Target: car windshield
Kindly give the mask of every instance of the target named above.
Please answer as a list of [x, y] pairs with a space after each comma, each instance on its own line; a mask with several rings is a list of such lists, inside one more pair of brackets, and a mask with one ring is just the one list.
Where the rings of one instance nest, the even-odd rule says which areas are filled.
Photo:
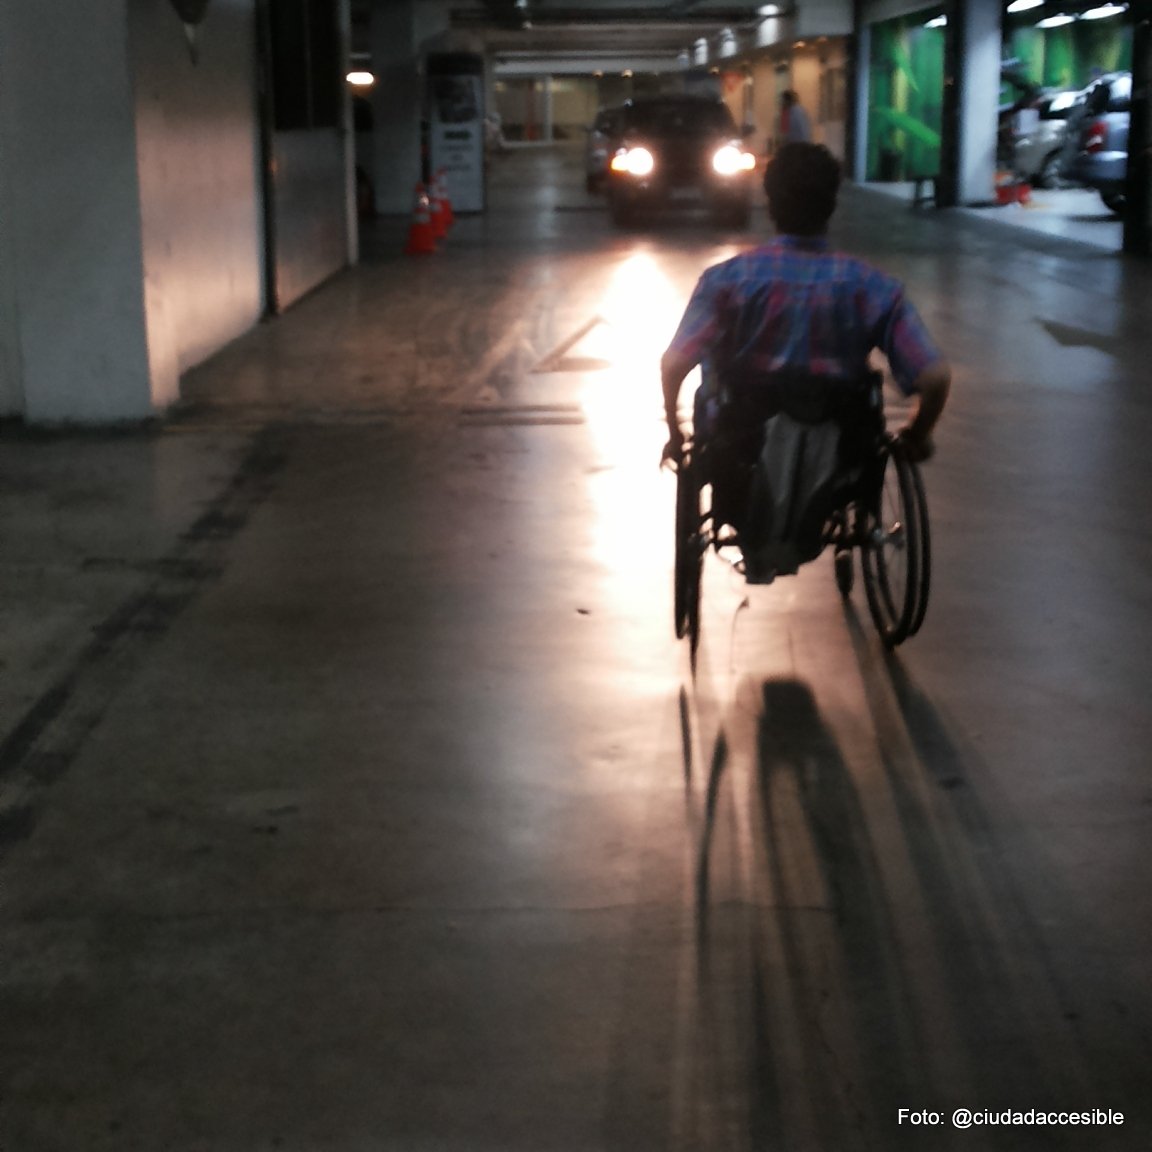
[[1073, 91], [1057, 93], [1040, 106], [1040, 119], [1045, 120], [1061, 120], [1068, 119], [1073, 109], [1080, 97], [1080, 93]]
[[727, 107], [721, 103], [712, 104], [703, 102], [698, 104], [680, 103], [637, 105], [630, 110], [629, 126], [636, 131], [661, 136], [691, 136], [718, 133], [735, 134], [735, 124]]
[[1107, 112], [1128, 111], [1130, 107], [1131, 87], [1131, 74], [1121, 74], [1116, 76], [1101, 79], [1088, 89], [1086, 101], [1089, 114], [1097, 115]]

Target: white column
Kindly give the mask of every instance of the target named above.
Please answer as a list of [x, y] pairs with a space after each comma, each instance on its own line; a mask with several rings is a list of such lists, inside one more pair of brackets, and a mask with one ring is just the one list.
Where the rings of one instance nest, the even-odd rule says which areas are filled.
[[868, 115], [870, 95], [871, 57], [871, 25], [860, 22], [857, 39], [857, 54], [854, 79], [855, 86], [848, 114], [854, 118], [853, 153], [852, 161], [853, 178], [858, 182], [863, 182], [867, 179]]
[[552, 143], [554, 134], [553, 129], [553, 76], [549, 74], [542, 77], [543, 101], [543, 113], [542, 140], [547, 143]]
[[157, 380], [154, 403], [145, 305], [139, 184], [126, 0], [53, 0], [52, 4], [0, 3], [0, 324], [0, 411], [24, 415], [30, 422], [114, 422], [147, 418], [175, 392], [176, 379]]
[[965, 9], [961, 25], [960, 59], [961, 63], [958, 156], [958, 200], [960, 204], [987, 202], [994, 194], [996, 162], [996, 142], [1002, 37], [1000, 0], [963, 0]]

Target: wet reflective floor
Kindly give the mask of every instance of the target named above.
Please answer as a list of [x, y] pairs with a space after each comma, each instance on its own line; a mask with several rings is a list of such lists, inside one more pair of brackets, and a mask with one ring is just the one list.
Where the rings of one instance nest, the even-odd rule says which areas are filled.
[[[51, 635], [24, 636], [20, 665], [44, 690], [5, 697], [0, 767], [0, 1149], [45, 1150], [781, 1149], [1137, 1149], [1152, 1141], [1150, 1049], [1152, 552], [1148, 515], [1152, 268], [1058, 239], [1005, 234], [960, 214], [915, 211], [869, 191], [847, 189], [834, 239], [901, 276], [957, 369], [954, 394], [927, 477], [935, 568], [924, 630], [893, 656], [880, 647], [859, 590], [843, 604], [827, 556], [770, 587], [750, 589], [717, 557], [705, 565], [703, 637], [695, 673], [671, 630], [672, 476], [656, 467], [663, 439], [657, 361], [700, 270], [755, 240], [688, 216], [621, 233], [583, 189], [578, 153], [522, 150], [495, 158], [488, 215], [461, 220], [436, 256], [403, 258], [404, 221], [378, 220], [366, 233], [366, 260], [188, 376], [184, 411], [146, 443], [13, 444], [1, 476], [41, 493], [43, 516], [17, 524], [2, 577], [23, 603], [84, 587], [83, 610], [53, 600]], [[1037, 1123], [1034, 1112], [1121, 1113], [1123, 1125]]]

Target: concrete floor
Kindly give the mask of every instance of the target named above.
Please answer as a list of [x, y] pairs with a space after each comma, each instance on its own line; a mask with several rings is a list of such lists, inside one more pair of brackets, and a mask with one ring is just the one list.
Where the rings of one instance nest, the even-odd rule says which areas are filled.
[[[977, 208], [957, 209], [949, 215], [963, 214], [1002, 226], [1010, 230], [1009, 234], [1018, 236], [1022, 230], [1075, 242], [1114, 253], [1121, 251], [1123, 240], [1123, 219], [1106, 208], [1095, 190], [1079, 187], [1065, 187], [1051, 190], [1030, 189], [1028, 202]], [[909, 205], [916, 187], [910, 182], [893, 183], [871, 183], [866, 186], [869, 191], [886, 195]]]
[[[1152, 268], [1045, 235], [1020, 236], [958, 213], [919, 212], [866, 190], [847, 190], [835, 238], [900, 275], [956, 364], [956, 389], [927, 478], [934, 531], [935, 577], [924, 631], [892, 657], [878, 645], [859, 594], [841, 606], [828, 557], [752, 596], [720, 561], [706, 567], [704, 635], [695, 679], [670, 626], [672, 477], [656, 468], [662, 437], [656, 361], [699, 270], [752, 240], [691, 219], [620, 234], [583, 190], [574, 153], [518, 151], [496, 159], [488, 215], [463, 221], [434, 258], [400, 257], [405, 221], [374, 224], [363, 263], [189, 375], [186, 408], [161, 430], [117, 436], [4, 434], [0, 449], [0, 1148], [7, 1152], [761, 1149], [1146, 1149], [1152, 1141], [1151, 845], [1152, 538], [1148, 526]], [[1120, 1110], [1123, 1126], [953, 1128], [956, 1109]], [[938, 1111], [940, 1124], [899, 1123], [899, 1109]]]

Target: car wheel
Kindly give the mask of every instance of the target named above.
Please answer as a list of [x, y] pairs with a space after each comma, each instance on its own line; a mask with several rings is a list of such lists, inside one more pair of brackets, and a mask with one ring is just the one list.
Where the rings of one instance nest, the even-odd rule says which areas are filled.
[[1125, 196], [1123, 192], [1107, 192], [1101, 191], [1100, 195], [1103, 202], [1108, 209], [1115, 214], [1119, 215], [1123, 214], [1126, 204]]
[[611, 199], [611, 215], [613, 223], [619, 227], [627, 227], [633, 224], [635, 219], [635, 211], [633, 205], [623, 198], [616, 196]]
[[1058, 150], [1047, 156], [1033, 179], [1033, 183], [1036, 188], [1049, 190], [1058, 188], [1062, 185], [1060, 155], [1060, 151]]

